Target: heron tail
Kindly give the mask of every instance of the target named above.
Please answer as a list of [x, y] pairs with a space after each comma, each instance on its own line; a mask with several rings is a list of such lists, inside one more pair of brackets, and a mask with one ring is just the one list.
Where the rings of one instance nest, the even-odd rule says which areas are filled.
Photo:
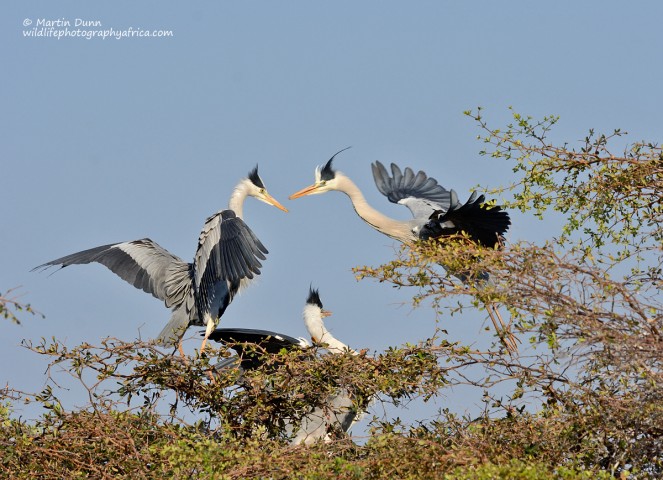
[[167, 347], [173, 346], [177, 346], [189, 324], [189, 317], [184, 308], [178, 308], [173, 313], [168, 323], [162, 330], [156, 339], [157, 344]]

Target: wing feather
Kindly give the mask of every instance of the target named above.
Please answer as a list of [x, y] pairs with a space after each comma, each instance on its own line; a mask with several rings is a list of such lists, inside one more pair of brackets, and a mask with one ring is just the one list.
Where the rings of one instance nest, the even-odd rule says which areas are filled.
[[53, 260], [37, 267], [32, 270], [43, 269], [59, 265], [63, 268], [71, 265], [80, 264], [99, 263], [105, 266], [125, 281], [165, 302], [167, 306], [171, 307], [180, 303], [190, 288], [189, 265], [148, 238], [138, 240], [105, 245], [82, 251]]
[[414, 183], [415, 176], [411, 168], [407, 167], [406, 166], [404, 173], [404, 175], [401, 181], [401, 183], [409, 185], [413, 185]]
[[427, 218], [435, 211], [446, 211], [458, 204], [456, 193], [452, 190], [448, 190], [438, 184], [434, 178], [427, 176], [422, 170], [416, 173], [408, 166], [403, 173], [397, 165], [391, 163], [391, 176], [382, 163], [376, 161], [372, 166], [374, 180], [379, 191], [388, 198], [389, 202], [402, 204], [408, 207], [415, 218]]
[[228, 286], [230, 297], [234, 295], [242, 281], [260, 274], [261, 263], [268, 251], [247, 225], [231, 210], [223, 210], [208, 218], [201, 232], [194, 261], [194, 286], [196, 290], [199, 312], [208, 312], [212, 304], [218, 282], [226, 282]]
[[217, 328], [210, 334], [209, 339], [215, 341], [226, 344], [238, 342], [243, 343], [259, 344], [269, 352], [278, 353], [281, 348], [285, 348], [302, 345], [300, 340], [284, 334], [266, 330], [241, 328]]
[[173, 263], [169, 266], [166, 277], [165, 286], [166, 306], [170, 308], [186, 303], [185, 307], [187, 312], [192, 312], [194, 308], [192, 290], [192, 280], [193, 264], [181, 263]]
[[[244, 370], [251, 370], [259, 367], [265, 361], [262, 357], [262, 353], [277, 354], [283, 349], [291, 350], [302, 347], [302, 342], [298, 339], [282, 334], [275, 332], [263, 330], [238, 328], [220, 328], [215, 330], [210, 334], [209, 339], [226, 345], [237, 353], [237, 359]], [[217, 364], [215, 368], [223, 367], [225, 363], [221, 365]]]
[[485, 199], [484, 195], [477, 196], [474, 191], [466, 203], [455, 207], [446, 212], [439, 211], [432, 214], [428, 223], [422, 229], [419, 236], [423, 239], [448, 236], [464, 232], [473, 240], [482, 245], [490, 247], [499, 247], [501, 239], [511, 224], [508, 212], [504, 211], [501, 206], [488, 206], [484, 204]]

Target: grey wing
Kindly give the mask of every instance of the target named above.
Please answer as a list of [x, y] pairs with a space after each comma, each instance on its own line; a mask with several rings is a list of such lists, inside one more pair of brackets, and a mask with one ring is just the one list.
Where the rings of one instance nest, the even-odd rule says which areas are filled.
[[415, 174], [408, 166], [403, 173], [398, 166], [392, 163], [391, 168], [392, 176], [378, 160], [372, 166], [374, 180], [379, 191], [388, 198], [390, 202], [404, 205], [408, 207], [415, 218], [427, 218], [435, 211], [446, 211], [459, 202], [455, 190], [448, 190], [438, 184], [434, 178], [427, 176], [422, 170]]
[[167, 307], [179, 305], [184, 299], [191, 288], [190, 273], [191, 266], [184, 262], [151, 240], [147, 238], [139, 240], [105, 245], [75, 253], [46, 263], [32, 270], [43, 269], [58, 265], [62, 268], [77, 264], [99, 263], [105, 266], [124, 280], [136, 287], [164, 301]]
[[268, 251], [242, 219], [236, 216], [232, 210], [223, 210], [207, 219], [200, 236], [194, 262], [194, 284], [197, 294], [199, 312], [208, 311], [218, 282], [225, 281], [231, 286], [231, 296], [235, 293], [241, 282], [260, 274], [261, 260], [265, 260]]

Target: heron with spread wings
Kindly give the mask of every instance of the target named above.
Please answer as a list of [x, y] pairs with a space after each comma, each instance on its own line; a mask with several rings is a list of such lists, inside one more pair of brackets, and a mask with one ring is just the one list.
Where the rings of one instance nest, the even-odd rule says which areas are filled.
[[158, 343], [165, 346], [177, 346], [182, 354], [181, 339], [186, 329], [191, 325], [206, 327], [206, 333], [200, 349], [202, 353], [209, 336], [237, 293], [247, 286], [254, 277], [260, 274], [261, 262], [268, 252], [262, 243], [243, 220], [243, 204], [248, 195], [287, 212], [286, 208], [268, 193], [256, 166], [247, 177], [239, 181], [232, 192], [227, 209], [219, 211], [207, 219], [200, 234], [193, 262], [187, 263], [148, 238], [105, 245], [75, 253], [48, 262], [34, 269], [44, 269], [55, 266], [65, 267], [76, 264], [100, 263], [124, 280], [163, 301], [172, 311], [171, 318], [157, 338]]
[[[443, 187], [433, 178], [420, 171], [416, 173], [409, 167], [403, 171], [395, 164], [391, 163], [391, 176], [382, 163], [376, 161], [371, 167], [377, 188], [391, 202], [406, 206], [414, 217], [409, 220], [399, 220], [388, 217], [370, 206], [361, 191], [352, 180], [341, 172], [332, 168], [333, 159], [346, 148], [333, 155], [324, 166], [315, 168], [315, 183], [291, 195], [290, 199], [333, 191], [340, 191], [348, 196], [358, 216], [376, 230], [400, 242], [407, 243], [434, 238], [442, 238], [463, 233], [476, 244], [491, 248], [498, 248], [502, 245], [503, 237], [511, 223], [508, 213], [499, 206], [486, 204], [484, 195], [471, 194], [467, 202], [461, 203], [456, 192]], [[515, 339], [504, 323], [497, 309], [487, 304], [486, 309], [501, 339], [509, 352], [517, 351]], [[469, 280], [460, 272], [456, 275], [464, 281]]]

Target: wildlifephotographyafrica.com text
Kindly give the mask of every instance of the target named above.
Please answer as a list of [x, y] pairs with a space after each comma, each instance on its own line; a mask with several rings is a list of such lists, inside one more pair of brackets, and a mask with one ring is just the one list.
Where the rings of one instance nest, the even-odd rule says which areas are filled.
[[102, 38], [100, 39], [112, 38], [117, 40], [131, 38], [145, 38], [174, 37], [173, 30], [156, 29], [156, 30], [145, 29], [138, 27], [117, 28], [104, 26], [100, 20], [75, 18], [71, 19], [63, 18], [52, 19], [42, 18], [33, 19], [27, 18], [23, 20], [23, 37], [52, 38], [60, 39], [64, 37], [77, 38], [84, 38], [88, 40], [95, 38]]

